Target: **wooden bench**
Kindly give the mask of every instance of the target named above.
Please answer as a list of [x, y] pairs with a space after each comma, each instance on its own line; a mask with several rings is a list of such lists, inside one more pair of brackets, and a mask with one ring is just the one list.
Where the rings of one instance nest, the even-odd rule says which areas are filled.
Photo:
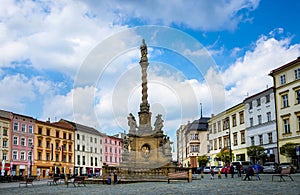
[[48, 181], [47, 184], [47, 185], [51, 185], [49, 186], [54, 185], [58, 185], [58, 183], [57, 183], [60, 179], [60, 177], [54, 177], [53, 179]]
[[168, 173], [168, 183], [170, 183], [170, 180], [187, 180], [189, 182], [188, 172], [180, 172], [176, 173]]
[[33, 188], [33, 184], [34, 178], [25, 178], [25, 181], [20, 183], [19, 182], [19, 187], [20, 189], [21, 185], [25, 185], [26, 188], [28, 184], [31, 184]]
[[71, 183], [75, 186], [73, 187], [80, 187], [80, 185], [82, 185], [86, 187], [85, 182], [85, 177], [83, 176], [77, 176], [77, 178], [76, 176], [72, 182], [67, 182], [67, 186], [68, 188], [68, 184]]
[[280, 181], [285, 181], [284, 177], [288, 177], [292, 180], [290, 181], [294, 181], [295, 180], [291, 177], [290, 172], [291, 174], [291, 167], [283, 169], [282, 169], [280, 174], [273, 174], [272, 176], [272, 180], [273, 182], [273, 178], [276, 177], [280, 177]]

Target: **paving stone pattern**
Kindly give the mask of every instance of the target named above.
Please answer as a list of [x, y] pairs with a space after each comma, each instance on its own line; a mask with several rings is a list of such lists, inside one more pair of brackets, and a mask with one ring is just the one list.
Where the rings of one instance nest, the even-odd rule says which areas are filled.
[[266, 195], [272, 194], [279, 195], [283, 194], [292, 195], [300, 195], [300, 174], [293, 174], [292, 176], [295, 181], [293, 182], [286, 178], [286, 182], [280, 182], [278, 177], [272, 182], [272, 174], [260, 174], [261, 180], [244, 181], [236, 176], [233, 178], [229, 177], [225, 179], [223, 174], [221, 179], [215, 178], [214, 180], [210, 180], [210, 175], [205, 175], [203, 179], [194, 180], [189, 183], [186, 181], [173, 181], [169, 184], [167, 182], [148, 182], [112, 185], [94, 184], [87, 184], [87, 187], [75, 187], [71, 184], [67, 189], [66, 185], [62, 184], [55, 186], [47, 186], [47, 180], [37, 181], [34, 182], [34, 187], [29, 186], [28, 188], [23, 187], [19, 188], [18, 182], [10, 183], [0, 183], [0, 194], [27, 195], [60, 194], [60, 195], [81, 194], [111, 194], [115, 195], [122, 194], [140, 194], [144, 195], [151, 194], [162, 194], [166, 195], [177, 194], [214, 194], [219, 195], [249, 194], [253, 195], [260, 194]]

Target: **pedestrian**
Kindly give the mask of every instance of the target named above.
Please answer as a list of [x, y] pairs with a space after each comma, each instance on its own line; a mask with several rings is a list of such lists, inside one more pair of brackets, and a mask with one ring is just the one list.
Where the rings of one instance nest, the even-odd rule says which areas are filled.
[[245, 181], [246, 179], [250, 180], [250, 176], [253, 176], [254, 174], [254, 172], [252, 166], [251, 167], [250, 165], [246, 171], [246, 175], [244, 179]]
[[214, 180], [214, 174], [215, 176], [214, 169], [211, 169], [210, 175], [211, 173], [211, 178], [209, 179]]
[[242, 167], [240, 163], [237, 163], [236, 168], [238, 175], [238, 177], [241, 177], [241, 171]]
[[233, 164], [231, 164], [230, 169], [230, 173], [232, 178], [234, 178], [234, 168]]
[[259, 165], [256, 163], [254, 167], [254, 169], [256, 176], [256, 180], [260, 180], [259, 173]]

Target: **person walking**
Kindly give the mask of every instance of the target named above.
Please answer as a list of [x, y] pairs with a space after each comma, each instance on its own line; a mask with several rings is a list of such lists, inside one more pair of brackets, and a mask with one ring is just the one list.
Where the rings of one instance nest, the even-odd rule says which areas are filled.
[[232, 178], [234, 178], [234, 168], [233, 164], [231, 164], [230, 169], [230, 173]]
[[214, 169], [211, 169], [211, 178], [209, 179], [214, 180], [215, 172], [214, 174]]
[[256, 176], [256, 180], [261, 180], [259, 176], [259, 165], [256, 163], [254, 167], [255, 172]]
[[237, 163], [236, 168], [238, 175], [238, 177], [241, 177], [241, 168], [242, 168], [240, 163]]
[[246, 179], [251, 180], [250, 177], [251, 176], [255, 175], [254, 174], [254, 172], [252, 166], [249, 166], [247, 170], [246, 175], [244, 179], [245, 182]]

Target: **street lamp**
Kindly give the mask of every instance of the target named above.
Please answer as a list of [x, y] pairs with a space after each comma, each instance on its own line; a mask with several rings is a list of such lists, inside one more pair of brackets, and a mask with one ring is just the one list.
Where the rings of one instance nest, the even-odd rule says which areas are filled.
[[32, 163], [33, 153], [32, 152], [34, 148], [34, 145], [32, 145], [31, 148], [31, 152], [30, 165], [30, 177], [32, 174]]

